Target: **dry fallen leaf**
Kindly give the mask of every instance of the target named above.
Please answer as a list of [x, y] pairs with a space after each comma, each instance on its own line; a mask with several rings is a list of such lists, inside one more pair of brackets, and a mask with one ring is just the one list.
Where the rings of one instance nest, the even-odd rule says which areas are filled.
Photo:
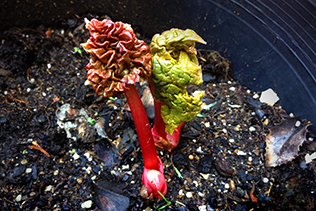
[[277, 166], [292, 160], [297, 156], [300, 146], [302, 145], [306, 138], [307, 127], [311, 125], [311, 123], [303, 120], [297, 117], [287, 118], [282, 121], [281, 124], [271, 127], [270, 132], [266, 139], [266, 155], [265, 153], [266, 161], [266, 167], [272, 167]]

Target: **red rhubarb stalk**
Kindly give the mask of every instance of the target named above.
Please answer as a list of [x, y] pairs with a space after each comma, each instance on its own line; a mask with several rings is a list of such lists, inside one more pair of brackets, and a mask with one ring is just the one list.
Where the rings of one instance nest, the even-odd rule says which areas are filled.
[[88, 83], [92, 85], [95, 90], [97, 95], [102, 95], [105, 97], [117, 96], [124, 92], [128, 101], [135, 124], [143, 156], [144, 164], [144, 169], [142, 179], [148, 196], [162, 198], [158, 191], [165, 195], [167, 191], [167, 187], [163, 171], [163, 165], [157, 154], [152, 135], [149, 122], [143, 105], [136, 88], [134, 84], [140, 80], [141, 78], [145, 80], [149, 78], [152, 70], [152, 66], [150, 50], [144, 41], [137, 39], [133, 30], [130, 25], [119, 22], [114, 22], [108, 19], [101, 21], [94, 19], [90, 21], [86, 20], [86, 25], [90, 32], [90, 37], [86, 43], [82, 44], [83, 48], [92, 55], [90, 61], [86, 66]]
[[145, 168], [159, 170], [159, 165], [157, 157], [156, 149], [155, 145], [153, 141], [153, 137], [151, 132], [151, 128], [147, 117], [146, 112], [135, 86], [133, 85], [127, 85], [128, 90], [127, 88], [125, 91], [125, 95], [129, 104], [134, 121], [143, 156], [144, 164]]

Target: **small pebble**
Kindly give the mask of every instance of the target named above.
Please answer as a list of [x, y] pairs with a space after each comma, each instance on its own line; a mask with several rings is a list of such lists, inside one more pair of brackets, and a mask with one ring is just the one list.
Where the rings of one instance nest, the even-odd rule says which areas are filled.
[[244, 156], [248, 154], [240, 150], [238, 150], [237, 155]]
[[28, 174], [32, 172], [32, 168], [26, 168], [26, 169], [25, 173]]
[[252, 126], [250, 128], [249, 126], [249, 131], [252, 132], [256, 131], [256, 128]]
[[52, 189], [52, 185], [48, 185], [45, 189], [45, 192], [50, 192]]
[[264, 179], [263, 177], [263, 182], [266, 183], [270, 182], [269, 181], [269, 179], [265, 177]]
[[240, 131], [240, 125], [236, 125], [234, 128], [235, 131]]
[[80, 157], [81, 156], [76, 153], [74, 153], [73, 156], [74, 160], [76, 160], [80, 158]]
[[87, 200], [89, 201], [86, 201], [81, 204], [81, 208], [83, 209], [87, 209], [91, 208], [92, 204], [93, 204], [92, 200]]
[[248, 157], [248, 161], [252, 162], [250, 161], [252, 161], [252, 157]]
[[192, 198], [193, 197], [192, 192], [187, 192], [186, 195], [187, 198]]
[[22, 198], [22, 195], [20, 193], [15, 199], [16, 202], [20, 202]]
[[35, 79], [33, 78], [32, 78], [28, 81], [32, 84], [35, 83]]
[[184, 194], [184, 193], [183, 189], [180, 189], [178, 193], [179, 196], [183, 196]]
[[80, 176], [78, 179], [77, 177], [77, 181], [80, 185], [83, 181], [83, 180]]
[[227, 183], [224, 185], [225, 189], [229, 189], [230, 187], [231, 186]]
[[208, 209], [206, 205], [203, 205], [198, 207], [199, 211], [208, 211]]
[[209, 177], [209, 174], [205, 174], [201, 173], [200, 174], [206, 181]]
[[295, 127], [299, 127], [301, 124], [301, 122], [300, 121], [296, 121], [295, 126]]
[[88, 161], [92, 161], [92, 157], [89, 152], [88, 152], [84, 153], [84, 154], [88, 160]]
[[23, 159], [21, 162], [22, 165], [25, 165], [29, 162], [25, 159]]
[[59, 174], [59, 170], [57, 170], [59, 169], [55, 170], [53, 174], [55, 175], [55, 176]]
[[205, 197], [205, 194], [201, 192], [198, 192], [198, 195], [201, 197]]
[[201, 153], [203, 153], [201, 146], [199, 146], [196, 150], [196, 152]]
[[122, 170], [128, 170], [129, 169], [129, 165], [128, 164], [126, 165], [122, 165]]

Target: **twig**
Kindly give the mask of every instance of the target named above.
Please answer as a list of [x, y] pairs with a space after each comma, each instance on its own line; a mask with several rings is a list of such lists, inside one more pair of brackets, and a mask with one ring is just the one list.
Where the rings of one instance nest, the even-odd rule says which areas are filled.
[[35, 149], [40, 151], [48, 157], [50, 157], [50, 154], [41, 147], [37, 142], [33, 141], [32, 140], [33, 147], [32, 145], [28, 147], [31, 149]]
[[18, 102], [21, 103], [27, 104], [28, 103], [22, 100], [17, 99], [12, 97], [7, 97], [10, 99]]

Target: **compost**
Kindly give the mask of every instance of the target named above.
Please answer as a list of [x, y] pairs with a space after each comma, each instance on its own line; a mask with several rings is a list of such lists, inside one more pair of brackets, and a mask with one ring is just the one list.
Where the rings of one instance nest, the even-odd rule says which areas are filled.
[[[191, 91], [204, 90], [203, 109], [197, 117], [183, 126], [179, 145], [172, 152], [157, 148], [164, 165], [168, 189], [166, 200], [160, 199], [148, 200], [140, 196], [143, 165], [141, 153], [133, 120], [125, 97], [105, 98], [97, 97], [92, 87], [85, 84], [86, 78], [85, 66], [89, 60], [89, 55], [79, 46], [90, 37], [82, 18], [67, 19], [58, 27], [14, 28], [0, 33], [0, 145], [0, 202], [1, 210], [182, 210], [311, 210], [315, 209], [315, 161], [307, 161], [306, 157], [316, 151], [315, 135], [308, 131], [309, 122], [285, 111], [277, 104], [270, 106], [259, 101], [261, 92], [255, 92], [242, 85], [229, 76], [234, 66], [216, 51], [206, 50], [198, 50], [198, 58], [203, 70], [203, 85], [187, 87]], [[153, 117], [147, 84], [143, 82], [137, 86], [141, 96], [149, 102], [145, 104], [149, 117]], [[149, 44], [151, 38], [145, 38], [137, 34]], [[272, 153], [275, 148], [280, 149], [278, 153]], [[267, 145], [272, 151], [267, 154]], [[267, 167], [268, 159], [273, 164]], [[286, 139], [284, 134], [290, 134]]]

